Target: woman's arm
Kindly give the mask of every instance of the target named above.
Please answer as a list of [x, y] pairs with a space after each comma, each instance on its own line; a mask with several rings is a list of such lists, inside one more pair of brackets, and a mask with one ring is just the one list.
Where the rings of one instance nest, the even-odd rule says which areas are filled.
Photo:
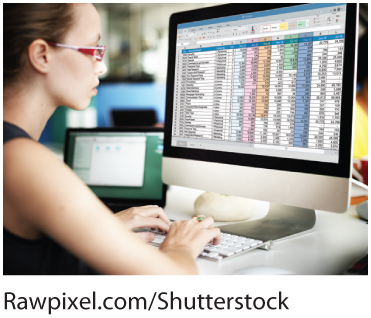
[[[4, 145], [4, 197], [9, 203], [22, 217], [84, 261], [100, 273], [113, 274], [196, 274], [196, 268], [194, 263], [195, 253], [186, 246], [170, 245], [161, 252], [145, 244], [138, 238], [121, 222], [107, 208], [73, 172], [70, 168], [61, 162], [47, 149], [36, 142], [26, 139], [15, 139]], [[204, 233], [194, 237], [194, 245], [202, 246], [215, 237], [216, 231], [209, 231], [208, 235]]]

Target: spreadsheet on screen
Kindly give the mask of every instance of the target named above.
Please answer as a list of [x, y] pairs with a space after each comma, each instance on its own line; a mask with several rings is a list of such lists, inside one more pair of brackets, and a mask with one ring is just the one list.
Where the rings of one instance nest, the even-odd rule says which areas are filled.
[[235, 16], [178, 25], [175, 71], [172, 131], [172, 146], [300, 159], [336, 163], [339, 159], [340, 117], [342, 102], [346, 4], [329, 4], [328, 8], [314, 9], [307, 5], [293, 7], [289, 9], [279, 9], [252, 14]]

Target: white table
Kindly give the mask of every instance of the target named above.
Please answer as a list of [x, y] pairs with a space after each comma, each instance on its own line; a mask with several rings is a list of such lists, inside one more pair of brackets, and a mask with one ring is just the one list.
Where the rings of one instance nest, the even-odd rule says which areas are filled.
[[[248, 268], [248, 274], [259, 274], [262, 270], [264, 274], [296, 274], [300, 275], [341, 274], [352, 264], [366, 254], [368, 249], [368, 224], [359, 218], [355, 210], [355, 206], [351, 206], [345, 214], [340, 214], [322, 211], [317, 211], [317, 222], [312, 232], [308, 234], [278, 242], [274, 244], [272, 250], [268, 251], [257, 249], [239, 256], [218, 263], [198, 258], [196, 262], [200, 274], [232, 274], [239, 270]], [[167, 193], [167, 202], [165, 210], [170, 219], [188, 219], [194, 215], [194, 202], [202, 191], [176, 186], [171, 186]], [[267, 213], [269, 205], [267, 202], [258, 201], [258, 207], [257, 211], [252, 219], [262, 218]], [[226, 224], [221, 222], [215, 222], [216, 226]]]

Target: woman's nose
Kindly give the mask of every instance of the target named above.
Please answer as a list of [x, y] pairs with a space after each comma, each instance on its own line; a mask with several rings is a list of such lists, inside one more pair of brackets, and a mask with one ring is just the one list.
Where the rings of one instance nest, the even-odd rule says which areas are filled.
[[107, 68], [103, 60], [101, 61], [97, 61], [97, 73], [98, 75], [102, 75], [102, 74], [106, 73], [107, 69]]

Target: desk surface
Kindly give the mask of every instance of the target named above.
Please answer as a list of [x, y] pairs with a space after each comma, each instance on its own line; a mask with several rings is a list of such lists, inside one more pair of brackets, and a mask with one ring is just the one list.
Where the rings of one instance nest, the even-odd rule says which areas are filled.
[[[277, 274], [282, 273], [303, 275], [340, 274], [368, 252], [368, 224], [359, 218], [355, 210], [355, 206], [351, 206], [345, 214], [340, 214], [321, 211], [317, 211], [317, 221], [312, 233], [285, 240], [274, 244], [272, 250], [268, 251], [256, 249], [248, 253], [217, 263], [198, 258], [196, 262], [200, 274], [232, 274], [240, 269], [250, 268], [252, 273], [256, 273], [255, 269], [266, 267], [272, 268], [266, 274]], [[175, 186], [171, 186], [167, 193], [167, 202], [165, 210], [170, 219], [188, 219], [194, 215], [194, 201], [203, 191]], [[266, 216], [270, 203], [258, 201], [256, 213], [251, 220]], [[216, 222], [216, 226], [226, 224], [225, 222]]]

